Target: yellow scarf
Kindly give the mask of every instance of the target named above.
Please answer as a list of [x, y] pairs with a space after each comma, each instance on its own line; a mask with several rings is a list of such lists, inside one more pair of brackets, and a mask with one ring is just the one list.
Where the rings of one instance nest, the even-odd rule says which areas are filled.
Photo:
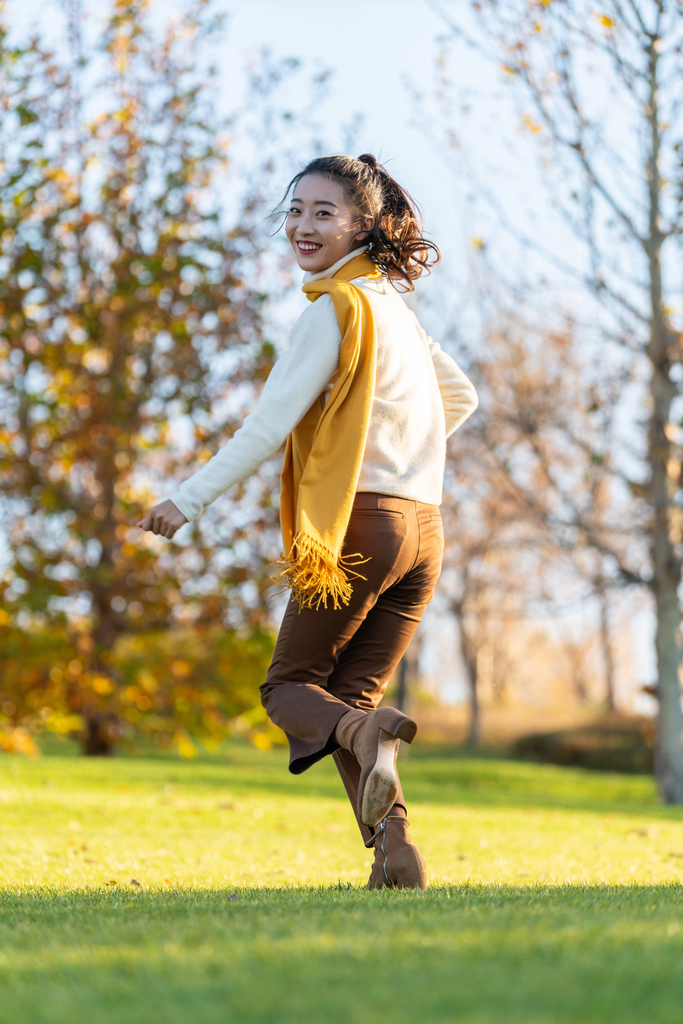
[[331, 279], [317, 280], [304, 285], [303, 290], [309, 300], [314, 302], [324, 293], [331, 295], [342, 336], [339, 359], [339, 375], [325, 406], [322, 397], [315, 402], [288, 438], [281, 480], [281, 524], [284, 550], [282, 575], [302, 608], [326, 606], [330, 597], [335, 609], [349, 602], [352, 591], [350, 579], [361, 577], [349, 567], [364, 561], [362, 554], [340, 555], [350, 517], [366, 441], [375, 388], [376, 364], [376, 330], [371, 306], [363, 291], [350, 283], [352, 279], [362, 276], [376, 278], [382, 275], [367, 255], [360, 254], [342, 267]]

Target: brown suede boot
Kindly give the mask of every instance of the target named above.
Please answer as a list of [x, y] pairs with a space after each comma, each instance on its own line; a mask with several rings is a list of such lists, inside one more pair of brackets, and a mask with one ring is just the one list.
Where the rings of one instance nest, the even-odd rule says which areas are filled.
[[368, 889], [390, 887], [427, 889], [426, 865], [424, 859], [415, 845], [411, 843], [408, 828], [409, 823], [405, 817], [390, 816], [380, 821], [374, 844], [375, 859], [367, 886]]
[[336, 726], [335, 737], [340, 746], [352, 753], [358, 762], [361, 772], [358, 790], [358, 817], [363, 824], [373, 827], [381, 821], [395, 803], [398, 790], [398, 777], [396, 769], [396, 761], [401, 738], [411, 744], [417, 730], [416, 723], [397, 710], [389, 707], [383, 707], [370, 712], [353, 709], [343, 715]]

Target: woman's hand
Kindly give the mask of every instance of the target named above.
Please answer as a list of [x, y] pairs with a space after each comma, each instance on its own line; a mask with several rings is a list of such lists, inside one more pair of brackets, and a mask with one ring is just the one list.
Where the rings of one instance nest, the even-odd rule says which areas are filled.
[[171, 539], [179, 528], [187, 522], [186, 517], [181, 513], [169, 498], [153, 507], [137, 525], [142, 529]]

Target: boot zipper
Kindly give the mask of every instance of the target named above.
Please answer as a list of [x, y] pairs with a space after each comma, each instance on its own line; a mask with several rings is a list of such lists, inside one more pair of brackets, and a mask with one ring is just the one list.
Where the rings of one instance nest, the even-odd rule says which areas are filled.
[[383, 871], [388, 887], [393, 887], [393, 884], [388, 875], [386, 867], [387, 861], [387, 856], [385, 852], [386, 822], [386, 818], [379, 823], [379, 828], [382, 837], [380, 847], [382, 854], [384, 858], [383, 863]]

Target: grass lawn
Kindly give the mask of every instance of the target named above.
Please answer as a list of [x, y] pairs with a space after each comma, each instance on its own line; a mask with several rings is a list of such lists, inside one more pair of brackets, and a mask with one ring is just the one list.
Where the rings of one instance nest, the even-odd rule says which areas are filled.
[[409, 1024], [682, 1024], [683, 1011], [683, 809], [659, 807], [651, 778], [602, 774], [416, 749], [400, 762], [414, 836], [427, 858], [432, 882], [427, 893], [364, 892], [370, 863], [330, 760], [300, 778], [288, 776], [284, 751], [264, 753], [236, 743], [217, 756], [188, 763], [156, 757], [99, 761], [52, 755], [36, 761], [0, 756], [0, 1024], [271, 1024], [375, 1024], [379, 1020]]

